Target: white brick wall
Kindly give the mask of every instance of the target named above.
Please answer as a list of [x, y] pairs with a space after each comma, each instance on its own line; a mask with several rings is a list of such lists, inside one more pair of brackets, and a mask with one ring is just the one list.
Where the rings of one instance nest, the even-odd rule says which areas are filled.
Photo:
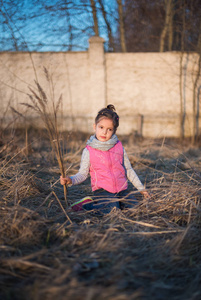
[[[42, 67], [46, 67], [52, 76], [54, 87], [55, 99], [57, 100], [61, 93], [63, 97], [61, 129], [77, 130], [91, 132], [94, 119], [98, 110], [110, 103], [114, 104], [120, 116], [120, 126], [118, 130], [119, 134], [128, 134], [139, 130], [139, 115], [143, 116], [142, 134], [146, 137], [155, 137], [168, 136], [177, 137], [180, 133], [180, 65], [181, 53], [174, 52], [156, 53], [104, 53], [103, 48], [104, 39], [92, 36], [89, 40], [89, 50], [85, 52], [62, 52], [56, 53], [50, 52], [42, 53], [4, 52], [0, 53], [0, 89], [1, 115], [9, 104], [21, 112], [25, 113], [25, 109], [20, 103], [30, 101], [27, 95], [30, 86], [35, 86], [33, 81], [37, 79], [48, 95], [49, 89]], [[182, 90], [186, 111], [185, 136], [192, 135], [193, 84], [196, 74], [198, 56], [192, 53], [183, 57], [183, 67]], [[33, 110], [24, 114], [30, 119], [35, 117]]]

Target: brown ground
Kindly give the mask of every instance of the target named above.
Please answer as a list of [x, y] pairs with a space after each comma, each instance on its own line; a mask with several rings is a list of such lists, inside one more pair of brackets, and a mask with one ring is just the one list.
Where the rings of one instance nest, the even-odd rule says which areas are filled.
[[[137, 192], [139, 203], [133, 210], [113, 211], [102, 218], [91, 212], [70, 212], [66, 207], [63, 195], [63, 188], [59, 183], [59, 170], [48, 142], [43, 132], [29, 129], [29, 148], [25, 149], [24, 131], [17, 131], [7, 134], [3, 131], [0, 149], [0, 196], [0, 299], [22, 300], [26, 299], [33, 300], [75, 300], [84, 299], [88, 300], [161, 299], [201, 299], [201, 220], [200, 216], [201, 160], [201, 150], [197, 147], [191, 147], [187, 140], [183, 145], [174, 140], [136, 140], [126, 137], [121, 138], [136, 172], [149, 189], [151, 194], [151, 200], [144, 201]], [[74, 174], [78, 170], [81, 153], [87, 136], [65, 133], [64, 141], [66, 168], [70, 168], [69, 174]], [[81, 185], [68, 188], [68, 200], [70, 204], [86, 195], [91, 195], [89, 179]]]

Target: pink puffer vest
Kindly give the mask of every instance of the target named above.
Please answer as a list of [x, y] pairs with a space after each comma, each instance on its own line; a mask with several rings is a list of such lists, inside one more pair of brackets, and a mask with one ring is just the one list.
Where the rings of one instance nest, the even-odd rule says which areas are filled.
[[123, 164], [123, 146], [119, 140], [112, 148], [107, 151], [102, 151], [91, 147], [87, 145], [86, 147], [89, 151], [90, 155], [90, 169], [91, 181], [92, 191], [102, 188], [112, 193], [117, 193], [123, 190], [127, 189], [128, 185]]

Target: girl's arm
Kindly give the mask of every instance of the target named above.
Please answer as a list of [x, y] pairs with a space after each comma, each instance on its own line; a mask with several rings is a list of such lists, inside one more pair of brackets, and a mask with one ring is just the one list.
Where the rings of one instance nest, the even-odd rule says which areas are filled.
[[68, 184], [76, 185], [81, 183], [86, 180], [86, 179], [88, 176], [90, 164], [90, 159], [89, 152], [87, 148], [85, 148], [82, 153], [80, 167], [78, 173], [72, 176], [64, 178], [62, 177], [60, 177], [60, 183], [63, 184], [67, 183]]
[[81, 183], [87, 179], [89, 173], [90, 163], [90, 159], [89, 152], [87, 148], [86, 147], [83, 151], [81, 158], [80, 168], [77, 174], [70, 176], [70, 177], [72, 181], [72, 185], [76, 185]]
[[126, 170], [126, 173], [127, 177], [130, 181], [139, 191], [143, 193], [145, 191], [145, 187], [144, 186], [141, 182], [139, 178], [132, 167], [126, 152], [124, 148], [124, 166]]

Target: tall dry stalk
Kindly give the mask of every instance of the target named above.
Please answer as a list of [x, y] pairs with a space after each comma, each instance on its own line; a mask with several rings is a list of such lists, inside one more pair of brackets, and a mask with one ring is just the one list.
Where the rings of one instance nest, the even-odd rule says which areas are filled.
[[[33, 104], [23, 103], [22, 104], [34, 110], [41, 118], [44, 123], [46, 129], [48, 133], [49, 140], [56, 157], [60, 170], [62, 177], [66, 177], [61, 147], [60, 142], [60, 135], [58, 127], [58, 121], [57, 114], [60, 106], [62, 102], [62, 95], [60, 95], [59, 99], [55, 102], [54, 87], [52, 78], [46, 68], [44, 68], [44, 72], [48, 83], [50, 87], [50, 94], [49, 99], [44, 90], [39, 83], [40, 82], [35, 81], [36, 87], [36, 91], [29, 87], [31, 94], [28, 95], [32, 103]], [[64, 184], [64, 196], [67, 207], [68, 206], [67, 197], [67, 188]], [[51, 104], [49, 107], [49, 103]]]

